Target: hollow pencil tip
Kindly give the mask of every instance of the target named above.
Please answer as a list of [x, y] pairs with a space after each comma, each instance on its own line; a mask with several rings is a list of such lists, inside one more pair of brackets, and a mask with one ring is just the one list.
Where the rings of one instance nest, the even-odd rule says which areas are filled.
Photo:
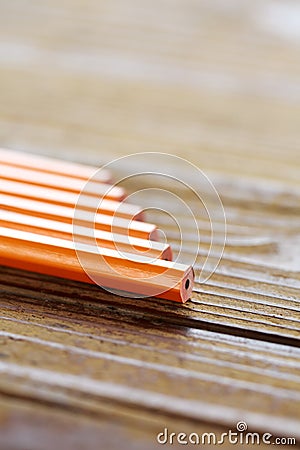
[[194, 282], [194, 271], [192, 267], [190, 267], [185, 274], [185, 275], [182, 280], [181, 285], [181, 298], [183, 303], [184, 303], [191, 298]]

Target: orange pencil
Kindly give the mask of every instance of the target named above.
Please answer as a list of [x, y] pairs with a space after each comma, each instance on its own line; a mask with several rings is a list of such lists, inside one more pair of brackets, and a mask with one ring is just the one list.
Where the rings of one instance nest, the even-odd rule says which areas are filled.
[[99, 249], [96, 253], [94, 247], [84, 244], [80, 244], [80, 250], [84, 263], [85, 271], [78, 260], [76, 250], [73, 242], [66, 240], [0, 227], [0, 259], [2, 264], [12, 267], [89, 283], [94, 283], [90, 276], [100, 285], [104, 287], [124, 291], [143, 296], [154, 296], [184, 303], [190, 298], [193, 284], [193, 269], [189, 266], [162, 260], [157, 260], [153, 262], [148, 257], [140, 260], [132, 260], [133, 255], [126, 255], [120, 256], [117, 251], [109, 249]]
[[[34, 199], [23, 197], [17, 194], [17, 188], [13, 194], [6, 194], [0, 193], [0, 206], [6, 209], [22, 212], [30, 211], [34, 215], [44, 210], [47, 211], [53, 211], [53, 215], [63, 215], [64, 207], [72, 211], [76, 207], [77, 194], [69, 193], [65, 192], [61, 193], [56, 190], [44, 188], [37, 188], [33, 190], [29, 189], [29, 194], [36, 198]], [[143, 218], [143, 213], [140, 208], [141, 207], [124, 202], [119, 202], [107, 199], [103, 199], [100, 204], [98, 209], [98, 213], [117, 216], [129, 219], [142, 220]], [[88, 196], [81, 196], [80, 209], [91, 211], [95, 211], [95, 199]], [[23, 189], [22, 194], [27, 195], [27, 190]], [[0, 188], [3, 187], [3, 182], [0, 182]]]
[[[157, 228], [155, 225], [145, 222], [137, 221], [115, 216], [111, 216], [103, 214], [95, 214], [93, 223], [91, 223], [89, 212], [82, 210], [78, 210], [76, 213], [76, 225], [90, 228], [92, 227], [99, 230], [110, 232], [117, 234], [129, 235], [143, 239], [148, 239], [157, 240]], [[23, 208], [22, 213], [26, 214], [58, 221], [60, 222], [72, 224], [74, 217], [74, 210], [70, 208], [48, 204], [40, 202], [39, 210], [33, 211], [29, 209], [26, 209], [25, 200], [21, 199], [21, 205], [23, 202]], [[12, 207], [8, 205], [2, 204], [0, 207], [0, 213], [5, 210], [17, 211], [16, 204]]]
[[[0, 162], [7, 165], [21, 167], [42, 172], [64, 175], [65, 176], [69, 176], [73, 178], [78, 178], [83, 180], [87, 180], [97, 172], [98, 168], [93, 166], [71, 162], [53, 158], [38, 155], [34, 155], [26, 152], [14, 151], [7, 149], [0, 148]], [[96, 175], [96, 181], [104, 183], [111, 183], [111, 176], [110, 171], [103, 169]]]
[[27, 193], [30, 188], [33, 192], [38, 187], [44, 187], [56, 189], [63, 193], [64, 191], [77, 193], [78, 195], [84, 188], [87, 195], [95, 196], [100, 198], [104, 197], [119, 201], [123, 200], [125, 197], [125, 192], [123, 188], [107, 184], [90, 181], [86, 187], [86, 180], [75, 179], [61, 175], [45, 173], [23, 168], [15, 167], [3, 164], [0, 164], [1, 191], [5, 188], [1, 186], [7, 186], [9, 181], [11, 187], [14, 181], [16, 185], [15, 189], [20, 189], [20, 195], [22, 194], [21, 189], [27, 189]]
[[99, 230], [94, 230], [84, 227], [76, 227], [76, 236], [73, 235], [73, 228], [71, 224], [46, 219], [34, 216], [7, 211], [2, 210], [0, 216], [0, 226], [33, 233], [64, 239], [71, 240], [75, 239], [76, 241], [91, 245], [95, 245], [95, 240], [100, 247], [115, 249], [122, 253], [132, 253], [157, 259], [173, 260], [170, 245], [162, 243], [120, 234], [114, 234]]

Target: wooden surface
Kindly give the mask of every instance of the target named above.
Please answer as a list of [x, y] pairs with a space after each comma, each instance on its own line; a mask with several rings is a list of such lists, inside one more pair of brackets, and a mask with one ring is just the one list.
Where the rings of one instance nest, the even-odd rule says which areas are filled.
[[[299, 3], [270, 1], [129, 1], [0, 1], [0, 145], [99, 165], [119, 156], [142, 151], [169, 152], [189, 159], [209, 175], [223, 200], [227, 219], [227, 242], [222, 262], [206, 284], [196, 283], [192, 300], [183, 306], [156, 300], [138, 300], [113, 296], [97, 288], [1, 267], [0, 449], [120, 449], [156, 449], [156, 435], [166, 427], [172, 432], [225, 432], [241, 420], [247, 421], [250, 430], [300, 438], [300, 294], [300, 155], [299, 151], [300, 119]], [[209, 221], [199, 210], [197, 218], [201, 234], [201, 252], [196, 263], [196, 279], [209, 248]], [[188, 236], [184, 242], [183, 259], [188, 259], [196, 243], [190, 223], [179, 208], [175, 215], [183, 222]], [[166, 233], [174, 247], [178, 246], [178, 237], [164, 215], [149, 211], [148, 219], [156, 222]], [[222, 247], [222, 231], [211, 258], [212, 265]], [[189, 205], [194, 203], [186, 192], [178, 192]], [[222, 219], [219, 215], [216, 224], [221, 231]], [[128, 187], [133, 191], [140, 186], [138, 182]]]

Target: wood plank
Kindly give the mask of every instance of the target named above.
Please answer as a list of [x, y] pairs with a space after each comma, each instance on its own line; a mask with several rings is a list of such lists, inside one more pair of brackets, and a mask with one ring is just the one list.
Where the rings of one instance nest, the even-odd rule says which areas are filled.
[[[278, 433], [292, 433], [297, 435], [299, 407], [298, 403], [300, 352], [296, 348], [201, 330], [165, 321], [163, 316], [155, 318], [145, 310], [143, 314], [137, 311], [125, 311], [112, 305], [104, 311], [103, 304], [95, 299], [96, 289], [93, 294], [84, 293], [85, 299], [67, 299], [62, 296], [43, 294], [36, 298], [28, 291], [26, 299], [5, 295], [1, 303], [2, 326], [0, 335], [4, 352], [1, 367], [1, 392], [37, 399], [45, 398], [57, 405], [68, 404], [87, 396], [95, 402], [115, 402], [136, 407], [162, 411], [167, 414], [201, 421], [211, 421], [230, 426], [242, 416], [252, 428]], [[102, 298], [111, 301], [111, 295], [101, 293]], [[277, 406], [276, 415], [273, 410], [274, 401]], [[43, 287], [47, 286], [47, 281], [43, 280]], [[252, 394], [256, 399], [253, 405]]]

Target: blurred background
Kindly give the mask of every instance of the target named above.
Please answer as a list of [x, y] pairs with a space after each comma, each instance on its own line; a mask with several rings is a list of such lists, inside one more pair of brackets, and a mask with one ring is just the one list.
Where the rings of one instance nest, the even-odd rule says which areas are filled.
[[186, 157], [207, 171], [242, 177], [257, 177], [293, 184], [299, 182], [300, 155], [299, 147], [300, 125], [300, 7], [299, 1], [255, 0], [242, 1], [236, 0], [109, 0], [44, 0], [0, 0], [0, 146], [99, 164], [120, 155], [147, 150], [169, 152]]

